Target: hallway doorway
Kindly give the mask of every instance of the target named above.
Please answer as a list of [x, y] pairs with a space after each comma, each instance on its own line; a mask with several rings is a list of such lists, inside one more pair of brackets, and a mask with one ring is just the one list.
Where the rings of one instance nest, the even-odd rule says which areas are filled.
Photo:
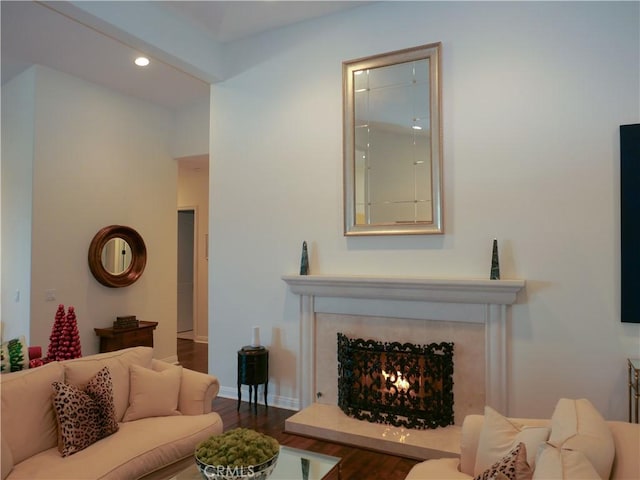
[[178, 212], [178, 236], [177, 301], [177, 310], [178, 314], [177, 323], [177, 338], [193, 340], [194, 336], [195, 308], [195, 295], [197, 278], [195, 274], [195, 250], [195, 220], [196, 213], [194, 209], [180, 209]]
[[208, 270], [209, 184], [208, 154], [178, 158], [177, 234], [177, 267], [178, 271], [177, 286], [177, 305], [176, 334], [178, 339], [184, 338], [199, 343], [208, 343], [208, 311], [209, 307], [208, 292]]

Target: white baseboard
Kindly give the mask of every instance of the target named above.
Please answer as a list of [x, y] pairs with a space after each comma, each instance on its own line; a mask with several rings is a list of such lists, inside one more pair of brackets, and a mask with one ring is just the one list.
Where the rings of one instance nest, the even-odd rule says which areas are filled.
[[178, 364], [178, 359], [177, 355], [172, 355], [174, 356], [167, 357], [159, 360], [169, 363], [174, 364]]
[[[267, 398], [268, 405], [271, 406], [295, 411], [299, 411], [300, 407], [300, 404], [298, 399], [290, 397], [285, 397], [277, 395], [273, 395], [268, 393]], [[221, 386], [218, 396], [224, 398], [233, 399], [237, 401], [238, 397], [237, 392], [237, 387]], [[264, 385], [260, 385], [258, 393], [258, 406], [264, 403]], [[246, 385], [242, 385], [242, 401], [248, 401], [249, 395], [249, 387]]]

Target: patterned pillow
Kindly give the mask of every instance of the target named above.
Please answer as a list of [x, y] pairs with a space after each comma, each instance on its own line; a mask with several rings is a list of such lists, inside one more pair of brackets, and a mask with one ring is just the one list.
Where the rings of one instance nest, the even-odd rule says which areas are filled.
[[113, 387], [110, 373], [107, 367], [104, 367], [90, 380], [84, 390], [77, 387], [60, 382], [52, 383], [55, 392], [53, 403], [57, 418], [58, 426], [58, 448], [63, 458], [84, 449], [99, 440], [116, 432], [118, 428], [113, 399]]
[[526, 445], [521, 442], [504, 457], [479, 475], [474, 478], [474, 480], [493, 480], [505, 477], [509, 480], [532, 480], [533, 472], [527, 462]]
[[113, 384], [109, 369], [104, 366], [87, 384], [85, 391], [96, 403], [101, 415], [103, 430], [106, 436], [116, 432], [119, 428], [115, 411], [113, 392]]

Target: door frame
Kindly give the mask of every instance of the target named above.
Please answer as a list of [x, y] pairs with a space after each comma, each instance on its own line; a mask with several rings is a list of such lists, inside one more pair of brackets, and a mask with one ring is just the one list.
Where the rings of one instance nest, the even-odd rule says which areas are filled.
[[199, 318], [199, 307], [198, 303], [199, 297], [198, 291], [199, 293], [198, 256], [198, 217], [198, 206], [182, 206], [177, 208], [178, 216], [180, 211], [192, 211], [194, 216], [193, 229], [193, 255], [192, 259], [193, 267], [193, 278], [192, 307], [192, 322], [193, 340], [196, 341], [199, 337], [199, 331], [197, 319]]

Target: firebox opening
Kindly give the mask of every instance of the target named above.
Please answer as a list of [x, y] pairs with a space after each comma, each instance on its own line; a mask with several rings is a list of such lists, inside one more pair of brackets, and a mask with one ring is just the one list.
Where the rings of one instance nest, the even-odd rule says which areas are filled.
[[338, 405], [343, 412], [355, 418], [372, 422], [390, 424], [397, 427], [424, 429], [443, 427], [454, 424], [453, 371], [453, 342], [446, 342], [415, 345], [410, 343], [388, 342], [383, 343], [373, 340], [351, 339], [338, 332]]

